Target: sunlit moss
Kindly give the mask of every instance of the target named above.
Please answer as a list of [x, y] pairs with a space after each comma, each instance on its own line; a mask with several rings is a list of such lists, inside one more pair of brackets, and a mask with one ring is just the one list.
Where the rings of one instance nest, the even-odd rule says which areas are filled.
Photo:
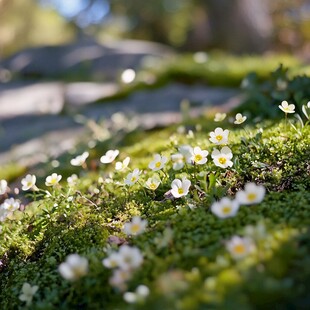
[[[142, 250], [144, 257], [143, 267], [136, 271], [127, 288], [132, 291], [140, 284], [147, 285], [152, 292], [143, 305], [134, 304], [133, 309], [203, 309], [208, 308], [247, 309], [290, 305], [294, 309], [307, 295], [307, 286], [310, 282], [309, 256], [310, 236], [308, 229], [310, 223], [309, 160], [310, 131], [309, 126], [303, 128], [301, 136], [291, 128], [287, 129], [284, 122], [275, 123], [265, 122], [255, 125], [233, 125], [226, 120], [220, 125], [230, 130], [230, 146], [234, 155], [234, 165], [230, 172], [217, 174], [211, 163], [198, 169], [205, 170], [205, 175], [196, 181], [198, 185], [205, 181], [208, 195], [197, 197], [192, 187], [189, 199], [171, 200], [163, 197], [170, 188], [171, 180], [161, 173], [162, 182], [155, 192], [148, 190], [138, 183], [129, 188], [122, 185], [127, 172], [114, 172], [110, 179], [110, 183], [98, 182], [99, 178], [105, 179], [115, 166], [102, 166], [92, 172], [83, 174], [76, 188], [69, 190], [64, 179], [61, 187], [55, 188], [53, 194], [27, 206], [25, 212], [16, 213], [15, 218], [7, 219], [2, 225], [0, 254], [1, 266], [0, 289], [0, 304], [2, 309], [18, 308], [22, 304], [18, 297], [24, 282], [40, 286], [30, 309], [70, 309], [78, 307], [96, 309], [131, 309], [122, 298], [122, 293], [109, 286], [110, 270], [104, 268], [101, 261], [107, 256], [108, 236], [122, 238]], [[156, 152], [168, 156], [176, 152], [176, 145], [186, 144], [197, 145], [212, 151], [208, 133], [219, 125], [211, 120], [199, 120], [201, 128], [190, 138], [173, 127], [156, 131], [137, 134], [139, 140], [129, 135], [119, 142], [120, 153], [131, 156], [130, 168], [138, 168], [144, 171], [141, 177], [141, 183], [147, 179], [147, 167]], [[210, 211], [211, 201], [224, 195], [234, 196], [248, 181], [263, 184], [268, 192], [262, 203], [254, 206], [242, 206], [236, 216], [225, 220], [216, 218]], [[90, 265], [89, 273], [83, 278], [73, 283], [63, 280], [58, 271], [58, 266], [70, 253], [77, 253], [86, 257]], [[255, 241], [256, 250], [243, 260], [237, 260], [230, 256], [224, 243], [234, 235], [250, 235]], [[148, 220], [148, 227], [146, 232], [136, 237], [127, 237], [122, 230], [124, 223], [130, 220], [136, 214]], [[194, 175], [196, 166], [188, 166], [188, 172], [174, 172], [168, 161], [166, 174], [173, 178], [188, 173]], [[210, 191], [211, 173], [216, 179], [215, 187]], [[60, 167], [69, 165], [66, 157]], [[191, 209], [188, 203], [194, 203], [197, 208]], [[174, 134], [173, 143], [169, 137]], [[92, 156], [97, 154], [94, 148]]]

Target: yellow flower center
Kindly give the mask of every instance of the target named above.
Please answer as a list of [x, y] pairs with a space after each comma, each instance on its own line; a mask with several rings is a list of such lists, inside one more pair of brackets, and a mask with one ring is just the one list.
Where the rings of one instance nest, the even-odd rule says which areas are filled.
[[248, 200], [251, 201], [255, 200], [257, 196], [255, 193], [249, 193], [247, 196]]
[[31, 187], [32, 186], [32, 182], [28, 181], [30, 182], [27, 182], [27, 187]]
[[131, 180], [132, 183], [136, 181], [137, 178], [136, 177], [132, 177]]
[[115, 260], [110, 260], [110, 264], [111, 268], [117, 267], [118, 266], [118, 262]]
[[138, 224], [132, 224], [131, 228], [131, 232], [133, 233], [137, 233], [140, 229], [140, 225]]
[[224, 206], [222, 209], [223, 214], [227, 214], [231, 212], [231, 206]]
[[223, 139], [223, 136], [221, 135], [217, 135], [216, 138], [219, 142], [220, 141]]
[[239, 245], [235, 245], [233, 251], [234, 249], [234, 252], [238, 254], [242, 254], [245, 253], [245, 246], [242, 244], [237, 244]]
[[179, 194], [183, 194], [184, 192], [183, 188], [178, 188], [178, 192]]
[[224, 157], [222, 157], [218, 159], [219, 163], [223, 165], [224, 164], [226, 163], [227, 159]]
[[54, 179], [51, 179], [50, 183], [52, 184], [56, 184], [57, 183], [57, 179], [53, 178]]
[[196, 162], [198, 162], [202, 160], [202, 156], [200, 154], [196, 154], [198, 155], [195, 155], [194, 160]]
[[161, 166], [161, 162], [156, 162], [155, 167], [158, 168]]
[[154, 183], [151, 183], [149, 186], [149, 188], [155, 190], [157, 187], [158, 186]]

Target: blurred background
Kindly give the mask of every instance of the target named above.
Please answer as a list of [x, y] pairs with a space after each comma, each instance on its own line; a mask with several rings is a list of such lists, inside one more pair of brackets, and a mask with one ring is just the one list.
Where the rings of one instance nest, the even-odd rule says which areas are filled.
[[[277, 102], [283, 100], [298, 100], [303, 92], [289, 89], [288, 79], [300, 74], [310, 74], [310, 0], [109, 0], [0, 0], [0, 166], [9, 162], [19, 162], [28, 167], [72, 149], [73, 139], [86, 124], [97, 136], [106, 137], [102, 131], [108, 120], [120, 120], [120, 124], [135, 128], [140, 125], [144, 129], [171, 124], [180, 120], [180, 114], [185, 115], [196, 106], [198, 116], [203, 109], [228, 103], [227, 109], [240, 103], [241, 92], [247, 90], [255, 109], [270, 111], [266, 106], [271, 102], [277, 107]], [[285, 66], [277, 71], [268, 87], [262, 86], [263, 91], [276, 88], [263, 96], [259, 83], [269, 79], [270, 73], [278, 68], [280, 63]], [[130, 116], [132, 112], [139, 116], [135, 126], [118, 112]], [[299, 84], [310, 90], [308, 81]], [[30, 160], [25, 161], [27, 153]], [[292, 97], [299, 92], [299, 97]]]
[[183, 51], [194, 51], [215, 48], [227, 50], [236, 53], [259, 53], [267, 51], [288, 52], [297, 53], [305, 56], [309, 54], [310, 36], [310, 0], [304, 0], [156, 0], [152, 1], [136, 0], [0, 0], [0, 57], [4, 58], [23, 49], [36, 46], [66, 44], [87, 37], [91, 37], [101, 43], [117, 39], [135, 39], [159, 42]]

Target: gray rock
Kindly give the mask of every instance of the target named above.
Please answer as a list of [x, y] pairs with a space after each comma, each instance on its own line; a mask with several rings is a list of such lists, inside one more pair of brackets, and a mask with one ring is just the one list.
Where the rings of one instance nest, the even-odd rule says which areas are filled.
[[57, 114], [62, 111], [64, 103], [64, 87], [62, 83], [56, 83], [38, 83], [34, 84], [24, 83], [14, 83], [10, 85], [5, 84], [0, 87], [0, 121], [4, 119], [25, 115], [34, 114]]
[[0, 69], [8, 70], [14, 74], [22, 77], [49, 78], [70, 77], [76, 79], [82, 76], [88, 79], [98, 79], [106, 81], [113, 81], [117, 80], [121, 71], [128, 68], [137, 69], [146, 56], [151, 56], [159, 58], [167, 57], [173, 53], [172, 49], [160, 44], [149, 42], [129, 40], [106, 43], [102, 45], [92, 40], [82, 40], [76, 43], [60, 46], [50, 46], [31, 48], [20, 52], [5, 60], [0, 63]]

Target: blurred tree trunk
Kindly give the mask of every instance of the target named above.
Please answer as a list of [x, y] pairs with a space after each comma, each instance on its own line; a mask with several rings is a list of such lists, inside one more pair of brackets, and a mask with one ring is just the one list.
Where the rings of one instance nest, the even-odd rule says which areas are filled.
[[230, 51], [236, 53], [260, 53], [266, 51], [269, 47], [270, 41], [273, 31], [272, 19], [268, 11], [268, 2], [265, 0], [196, 0], [197, 6], [204, 9], [207, 14], [203, 17], [201, 13], [198, 16], [194, 11], [193, 22], [193, 27], [188, 35], [187, 48], [192, 49], [218, 48]]
[[212, 46], [230, 50], [230, 51], [238, 53], [244, 52], [253, 53], [259, 53], [267, 50], [269, 46], [270, 40], [272, 33], [272, 21], [268, 11], [268, 6], [267, 1], [261, 0], [206, 0], [205, 3], [207, 7], [210, 29], [210, 42]]

